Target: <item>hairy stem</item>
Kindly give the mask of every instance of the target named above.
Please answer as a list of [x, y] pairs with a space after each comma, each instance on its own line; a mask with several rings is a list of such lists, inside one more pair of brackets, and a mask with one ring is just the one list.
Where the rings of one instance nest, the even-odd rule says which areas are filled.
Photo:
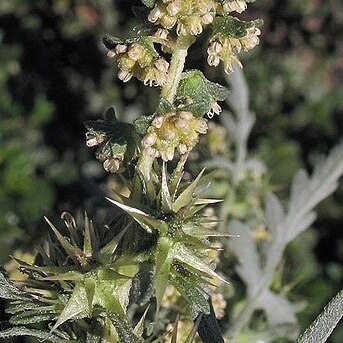
[[171, 103], [173, 103], [181, 77], [182, 73], [184, 69], [185, 62], [189, 47], [194, 43], [195, 39], [193, 36], [180, 36], [177, 40], [172, 54], [168, 76], [168, 80], [162, 89], [161, 93], [161, 97], [167, 100]]

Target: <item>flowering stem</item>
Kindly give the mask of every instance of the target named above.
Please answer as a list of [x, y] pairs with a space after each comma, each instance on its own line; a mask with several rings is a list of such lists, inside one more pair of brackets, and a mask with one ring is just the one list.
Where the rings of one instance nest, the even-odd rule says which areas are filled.
[[195, 39], [193, 36], [180, 36], [177, 40], [175, 46], [172, 56], [168, 76], [168, 80], [162, 89], [161, 93], [161, 97], [167, 100], [171, 103], [173, 103], [181, 77], [184, 67], [185, 62], [189, 47], [194, 43]]

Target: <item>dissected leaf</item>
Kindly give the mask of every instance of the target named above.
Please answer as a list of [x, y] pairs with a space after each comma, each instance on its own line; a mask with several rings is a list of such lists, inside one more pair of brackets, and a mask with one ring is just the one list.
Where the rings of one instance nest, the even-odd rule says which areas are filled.
[[247, 32], [246, 30], [252, 27], [262, 27], [263, 23], [262, 19], [259, 19], [251, 21], [242, 21], [235, 17], [228, 15], [224, 16], [217, 16], [214, 21], [213, 26], [213, 36], [220, 35], [228, 36], [234, 38], [241, 38], [246, 36]]
[[229, 91], [224, 87], [216, 83], [214, 83], [206, 79], [204, 75], [197, 70], [187, 72], [183, 78], [180, 82], [177, 92], [176, 98], [176, 102], [179, 103], [183, 110], [187, 110], [192, 112], [196, 117], [201, 117], [210, 111], [212, 103], [225, 100], [229, 94]]

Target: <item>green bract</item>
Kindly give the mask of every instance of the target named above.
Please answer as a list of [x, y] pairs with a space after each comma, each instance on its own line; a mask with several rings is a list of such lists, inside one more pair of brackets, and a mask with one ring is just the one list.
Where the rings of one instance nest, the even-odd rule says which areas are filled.
[[200, 117], [209, 112], [213, 103], [217, 101], [224, 101], [229, 94], [229, 91], [224, 87], [216, 83], [207, 80], [203, 74], [197, 70], [189, 71], [183, 75], [178, 88], [175, 101], [176, 101], [181, 109], [191, 111], [196, 117]]

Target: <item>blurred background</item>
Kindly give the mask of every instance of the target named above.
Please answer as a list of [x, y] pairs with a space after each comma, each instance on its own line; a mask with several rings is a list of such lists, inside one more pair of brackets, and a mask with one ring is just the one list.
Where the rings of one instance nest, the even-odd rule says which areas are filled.
[[[30, 256], [33, 247], [49, 230], [42, 220], [43, 214], [56, 221], [63, 210], [76, 214], [86, 210], [102, 225], [111, 217], [110, 207], [103, 200], [103, 194], [113, 181], [94, 157], [94, 152], [85, 147], [84, 120], [100, 118], [109, 106], [114, 106], [118, 116], [127, 122], [137, 115], [152, 113], [156, 104], [157, 90], [144, 87], [135, 79], [124, 85], [116, 78], [117, 71], [106, 58], [106, 51], [101, 42], [102, 34], [109, 33], [123, 38], [134, 35], [132, 28], [140, 24], [131, 14], [131, 6], [142, 4], [136, 0], [0, 0], [0, 262], [10, 268], [8, 255]], [[251, 96], [251, 109], [257, 114], [257, 121], [249, 142], [250, 150], [267, 164], [269, 182], [282, 192], [289, 186], [291, 178], [297, 169], [304, 166], [309, 172], [320, 155], [328, 152], [343, 135], [343, 2], [339, 0], [278, 1], [258, 0], [239, 17], [248, 20], [262, 17], [264, 21], [260, 46], [242, 57], [245, 73]], [[288, 259], [290, 265], [304, 264], [302, 279], [296, 290], [297, 296], [308, 300], [310, 305], [299, 316], [302, 327], [306, 327], [343, 284], [343, 181], [339, 190], [319, 207], [319, 216], [310, 235], [289, 248]], [[206, 47], [198, 43], [187, 67], [202, 69], [212, 81], [223, 82], [222, 70], [205, 67]], [[208, 151], [200, 149], [197, 158], [201, 161], [208, 158]], [[343, 342], [341, 329], [331, 342]]]

